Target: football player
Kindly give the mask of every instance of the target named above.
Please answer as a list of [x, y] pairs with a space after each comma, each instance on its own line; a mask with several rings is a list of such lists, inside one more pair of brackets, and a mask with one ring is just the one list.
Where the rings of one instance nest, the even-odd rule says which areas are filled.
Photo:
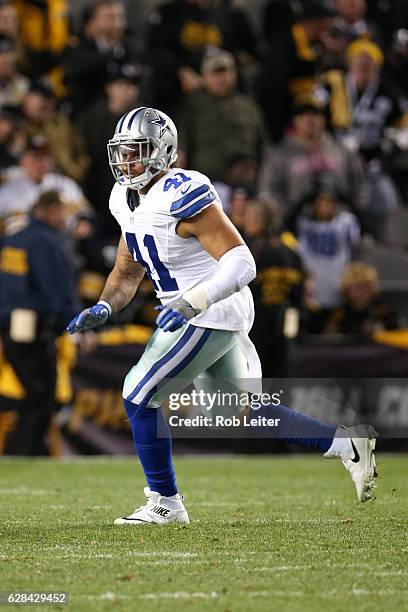
[[[148, 276], [162, 305], [156, 321], [157, 327], [138, 363], [132, 367], [124, 382], [123, 397], [136, 449], [149, 486], [144, 488], [148, 501], [129, 515], [115, 520], [115, 524], [151, 524], [188, 523], [189, 518], [177, 486], [173, 467], [170, 433], [160, 405], [169, 396], [169, 388], [180, 391], [191, 382], [200, 387], [218, 379], [235, 381], [262, 378], [259, 358], [248, 336], [254, 316], [252, 296], [247, 284], [257, 276], [254, 259], [237, 230], [223, 212], [219, 197], [209, 179], [199, 172], [172, 167], [177, 158], [177, 130], [172, 120], [162, 112], [152, 108], [142, 107], [133, 110], [120, 119], [113, 137], [108, 144], [109, 162], [116, 180], [110, 199], [110, 210], [120, 225], [122, 234], [117, 251], [116, 262], [97, 304], [76, 316], [67, 328], [70, 333], [92, 329], [104, 324], [112, 314], [121, 310], [131, 301], [144, 275]], [[273, 417], [281, 419], [280, 437], [320, 449], [328, 457], [340, 456], [355, 482], [359, 499], [365, 501], [371, 497], [376, 475], [374, 457], [375, 433], [371, 428], [363, 434], [354, 430], [329, 426], [283, 406], [273, 406]]]

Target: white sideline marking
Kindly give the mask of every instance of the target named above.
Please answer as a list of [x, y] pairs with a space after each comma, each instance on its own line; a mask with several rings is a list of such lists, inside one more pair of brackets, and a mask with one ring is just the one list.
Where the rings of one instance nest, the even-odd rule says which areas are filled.
[[[154, 551], [147, 551], [143, 552], [133, 551], [118, 551], [117, 553], [89, 552], [82, 554], [79, 550], [90, 548], [86, 545], [57, 544], [51, 547], [41, 547], [42, 552], [52, 554], [54, 558], [76, 558], [80, 559], [99, 558], [116, 558], [118, 557], [139, 558], [143, 560], [159, 558], [160, 562], [165, 563], [169, 560], [189, 560], [190, 562], [199, 561], [199, 557], [197, 552]], [[26, 546], [11, 544], [3, 546], [3, 550], [10, 549], [10, 551], [19, 553], [27, 550]], [[60, 550], [63, 554], [57, 554]], [[162, 559], [164, 556], [165, 560]]]
[[192, 560], [191, 557], [182, 555], [169, 556], [165, 559], [153, 560], [149, 560], [150, 555], [143, 555], [142, 553], [136, 554], [131, 552], [127, 553], [120, 553], [116, 554], [106, 553], [94, 553], [84, 554], [68, 553], [61, 555], [54, 555], [54, 558], [83, 559], [109, 559], [142, 557], [145, 560], [135, 561], [135, 564], [143, 564], [147, 563], [150, 565], [166, 565], [170, 563], [170, 561], [175, 561], [180, 562], [180, 561], [199, 562], [198, 560]]
[[[151, 559], [155, 557], [164, 557], [167, 559], [161, 559], [148, 562], [152, 565], [165, 565], [171, 560], [189, 560], [189, 562], [199, 555], [197, 553], [181, 552], [140, 552], [128, 551], [126, 552], [121, 552], [116, 554], [110, 553], [89, 553], [83, 554], [72, 552], [73, 553], [68, 552], [61, 555], [54, 555], [54, 558], [90, 559], [111, 559], [120, 557], [121, 558], [132, 558]], [[51, 552], [55, 549], [49, 549], [48, 553]]]
[[117, 594], [112, 592], [107, 592], [100, 595], [79, 595], [80, 598], [90, 600], [106, 600], [114, 602], [118, 599], [129, 599], [130, 596], [128, 595]]
[[117, 596], [113, 593], [112, 592], [108, 592], [103, 594], [100, 596], [100, 599], [105, 600], [113, 601], [115, 600]]
[[256, 591], [248, 592], [248, 597], [267, 597], [274, 596], [288, 597], [288, 595], [291, 597], [304, 597], [306, 593], [303, 591], [289, 591], [291, 592], [281, 590], [277, 590], [273, 591], [264, 590], [262, 591]]
[[[208, 592], [197, 592], [177, 591], [175, 592], [169, 592], [147, 593], [135, 596], [140, 599], [150, 600], [173, 599], [216, 599], [220, 597], [220, 593], [214, 591]], [[305, 597], [307, 591], [267, 590], [261, 590], [259, 591], [250, 591], [242, 594], [242, 596], [246, 596], [250, 598], [263, 597], [282, 597], [286, 598], [291, 597]], [[406, 593], [407, 591], [388, 589], [370, 590], [353, 588], [349, 593], [357, 597], [370, 595], [393, 596], [397, 594]], [[83, 594], [76, 596], [82, 599], [93, 600], [105, 600], [113, 602], [119, 599], [134, 599], [135, 595], [130, 595], [108, 592], [97, 595], [87, 595]], [[349, 591], [339, 590], [333, 590], [320, 595], [326, 599], [330, 599], [334, 597], [344, 596]]]
[[[141, 557], [163, 557], [163, 556], [171, 558], [187, 558], [198, 557], [198, 552], [185, 552], [163, 551], [147, 551], [143, 552], [133, 551], [121, 552], [123, 551], [118, 551], [118, 555], [122, 556]], [[88, 545], [79, 545], [61, 544], [57, 544], [52, 547], [41, 547], [42, 552], [52, 552], [59, 549], [65, 550], [74, 549], [78, 549], [79, 547], [88, 548]], [[114, 556], [110, 553], [105, 553], [111, 555], [109, 556]], [[19, 547], [23, 550], [24, 550], [24, 547]], [[14, 545], [13, 548], [17, 548]]]
[[[135, 595], [140, 599], [154, 600], [163, 599], [188, 599], [192, 598], [197, 599], [214, 599], [219, 597], [219, 593], [214, 591], [206, 593], [207, 592], [193, 592], [179, 591], [177, 592], [168, 592], [150, 593]], [[130, 595], [119, 594], [108, 591], [99, 595], [79, 595], [80, 598], [91, 600], [107, 600], [113, 602], [118, 599], [129, 599]], [[132, 595], [132, 599], [136, 596]]]
[[[131, 555], [114, 555], [102, 553], [98, 554], [91, 554], [85, 555], [76, 554], [54, 555], [55, 559], [84, 560], [101, 559], [122, 559], [131, 557]], [[196, 560], [189, 560], [182, 558], [184, 559], [151, 560], [147, 559], [143, 560], [136, 560], [131, 564], [134, 566], [168, 566], [172, 563], [183, 563], [196, 564], [202, 564], [202, 561]]]
[[401, 570], [398, 570], [394, 571], [389, 571], [375, 572], [374, 575], [377, 576], [385, 577], [388, 576], [408, 576], [408, 572]]
[[0, 494], [11, 495], [38, 495], [40, 496], [49, 494], [49, 491], [32, 489], [25, 486], [14, 488], [8, 488], [0, 489]]
[[315, 566], [309, 565], [305, 566], [270, 566], [254, 567], [253, 569], [260, 572], [265, 571], [295, 571], [307, 569], [310, 569]]
[[[384, 565], [377, 567], [377, 571], [372, 572], [373, 566], [368, 563], [345, 563], [343, 564], [331, 564], [330, 567], [333, 568], [343, 569], [368, 570], [368, 572], [361, 571], [358, 575], [364, 575], [367, 573], [373, 573], [374, 576], [380, 576], [384, 577], [391, 576], [408, 576], [408, 572], [401, 569], [399, 570], [386, 570], [382, 571], [382, 568], [386, 568], [390, 566]], [[257, 572], [273, 572], [296, 571], [318, 569], [317, 564], [309, 564], [305, 565], [261, 566], [262, 567], [252, 566], [252, 569]], [[244, 558], [239, 559], [235, 559], [235, 563], [244, 562]]]
[[304, 524], [322, 524], [320, 525], [329, 524], [341, 524], [341, 519], [336, 518], [318, 517], [320, 518], [304, 519], [302, 518], [300, 521], [296, 518], [290, 519], [292, 518], [282, 518], [272, 519], [277, 523], [295, 523], [293, 522]]
[[[305, 591], [300, 591], [268, 590], [264, 590], [260, 591], [250, 591], [247, 593], [248, 597], [286, 597], [284, 598], [293, 597], [305, 597], [308, 593]], [[381, 589], [375, 590], [359, 589], [353, 588], [349, 593], [356, 596], [365, 596], [369, 595], [391, 596], [396, 594], [400, 594], [405, 591], [390, 589]], [[340, 590], [333, 590], [325, 593], [321, 593], [321, 597], [328, 599], [335, 597], [343, 596], [348, 593], [348, 591]]]
[[[269, 591], [258, 591], [248, 592], [248, 596], [268, 596], [266, 597], [277, 596], [289, 597], [287, 596], [303, 597], [307, 595], [307, 591], [294, 591], [273, 590]], [[393, 589], [380, 589], [376, 590], [358, 589], [353, 588], [350, 592], [350, 594], [358, 596], [375, 595], [390, 596], [403, 593], [407, 593], [408, 591], [404, 591]], [[333, 590], [326, 593], [320, 595], [326, 598], [344, 596], [348, 591], [341, 590]]]
[[187, 599], [191, 598], [200, 599], [213, 599], [219, 597], [219, 593], [214, 591], [206, 593], [204, 592], [191, 592], [180, 591], [176, 592], [149, 593], [140, 595], [139, 594], [139, 598], [144, 599], [154, 600], [159, 599]]
[[[354, 589], [350, 592], [355, 595], [364, 595], [362, 596], [370, 595], [391, 596], [398, 595], [407, 594], [408, 592], [407, 590], [385, 589], [372, 590], [360, 589]], [[345, 593], [337, 590], [335, 593], [341, 595]]]
[[129, 551], [129, 556], [141, 557], [158, 556], [160, 557], [165, 556], [173, 558], [187, 558], [198, 557], [198, 552], [172, 552], [174, 551], [166, 552], [167, 551], [161, 552], [137, 552]]

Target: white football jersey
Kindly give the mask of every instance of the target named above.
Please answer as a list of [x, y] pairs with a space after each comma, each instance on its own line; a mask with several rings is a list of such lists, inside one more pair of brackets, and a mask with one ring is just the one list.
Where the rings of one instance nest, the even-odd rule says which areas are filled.
[[[112, 190], [109, 205], [111, 212], [120, 225], [123, 237], [134, 259], [143, 266], [154, 287], [158, 299], [165, 304], [184, 294], [188, 290], [211, 278], [219, 267], [219, 263], [207, 253], [196, 238], [182, 238], [176, 234], [177, 222], [192, 217], [213, 204], [221, 207], [219, 196], [208, 178], [199, 172], [174, 168], [167, 173], [149, 189], [147, 195], [139, 195], [139, 202], [133, 212], [128, 203], [129, 194], [127, 188], [116, 183]], [[218, 329], [248, 332], [252, 325], [254, 314], [252, 295], [249, 288], [245, 287], [240, 291], [221, 301], [214, 304], [191, 321], [194, 325]]]
[[346, 267], [351, 261], [353, 247], [358, 244], [360, 237], [360, 229], [356, 217], [348, 211], [340, 211], [330, 221], [317, 221], [304, 215], [300, 216], [297, 223], [297, 229], [299, 245], [299, 250], [306, 268], [314, 274], [316, 281], [316, 298], [321, 306], [327, 308], [338, 306], [341, 302], [340, 288], [342, 275]]

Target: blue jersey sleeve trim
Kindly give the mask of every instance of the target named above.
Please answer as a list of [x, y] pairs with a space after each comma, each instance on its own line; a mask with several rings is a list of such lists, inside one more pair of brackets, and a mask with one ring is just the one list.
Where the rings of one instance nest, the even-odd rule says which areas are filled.
[[193, 203], [194, 200], [205, 194], [209, 192], [209, 185], [201, 185], [201, 186], [189, 192], [185, 195], [179, 199], [173, 202], [171, 206], [171, 213], [175, 213], [179, 211], [184, 207], [188, 205]]
[[176, 218], [183, 219], [191, 217], [199, 213], [216, 199], [214, 194], [210, 192], [203, 198], [195, 202], [188, 207], [174, 213], [173, 213]]

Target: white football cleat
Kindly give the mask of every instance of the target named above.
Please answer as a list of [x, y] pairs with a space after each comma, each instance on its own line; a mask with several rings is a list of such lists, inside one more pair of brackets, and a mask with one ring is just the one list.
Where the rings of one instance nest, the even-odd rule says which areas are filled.
[[354, 457], [346, 456], [341, 457], [343, 464], [350, 474], [355, 485], [359, 501], [365, 502], [373, 498], [378, 474], [376, 468], [376, 464], [374, 452], [376, 444], [376, 438], [378, 434], [371, 425], [359, 425], [354, 427], [345, 428], [350, 438], [354, 453]]
[[165, 497], [160, 495], [160, 493], [151, 491], [149, 487], [145, 487], [144, 492], [147, 498], [147, 504], [138, 508], [129, 516], [117, 518], [114, 522], [115, 525], [137, 525], [154, 524], [165, 525], [173, 523], [185, 524], [189, 524], [189, 517], [183, 503], [183, 497], [178, 494], [172, 497]]

